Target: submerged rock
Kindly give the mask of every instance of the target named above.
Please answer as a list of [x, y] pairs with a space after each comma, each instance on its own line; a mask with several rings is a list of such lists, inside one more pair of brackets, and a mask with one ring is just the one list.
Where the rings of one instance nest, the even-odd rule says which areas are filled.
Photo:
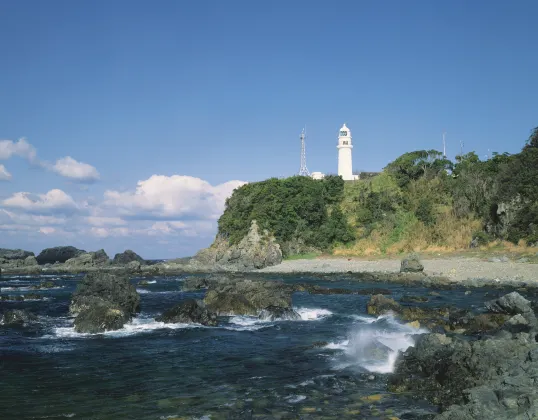
[[128, 276], [99, 272], [87, 274], [79, 284], [73, 295], [69, 309], [71, 314], [76, 316], [74, 325], [77, 332], [92, 333], [118, 329], [131, 319], [134, 314], [140, 310], [140, 298], [134, 286], [130, 284]]
[[218, 322], [216, 313], [209, 310], [202, 300], [189, 299], [182, 302], [171, 309], [167, 310], [160, 316], [156, 318], [156, 321], [168, 323], [195, 323], [208, 326], [216, 326]]

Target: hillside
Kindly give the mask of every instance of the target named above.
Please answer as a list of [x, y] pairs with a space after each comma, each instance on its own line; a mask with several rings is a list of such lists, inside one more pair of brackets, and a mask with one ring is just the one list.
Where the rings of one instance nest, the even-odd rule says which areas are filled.
[[381, 173], [363, 180], [347, 182], [336, 176], [329, 176], [320, 181], [298, 176], [283, 179], [273, 179], [241, 186], [227, 201], [224, 213], [219, 220], [218, 236], [236, 245], [247, 233], [252, 220], [272, 234], [280, 245], [285, 257], [312, 252], [333, 252], [340, 255], [368, 255], [417, 251], [455, 251], [500, 240], [526, 246], [538, 243], [538, 128], [535, 128], [519, 154], [496, 154], [490, 159], [483, 161], [473, 152], [457, 157], [454, 163], [437, 151], [415, 151], [404, 154], [386, 166]]

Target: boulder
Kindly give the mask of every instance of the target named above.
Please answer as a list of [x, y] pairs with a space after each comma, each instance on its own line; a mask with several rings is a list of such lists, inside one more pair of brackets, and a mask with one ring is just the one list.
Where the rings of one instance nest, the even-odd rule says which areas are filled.
[[215, 312], [219, 315], [250, 315], [257, 316], [263, 310], [270, 307], [291, 308], [292, 298], [292, 290], [280, 282], [272, 281], [235, 280], [227, 282], [223, 281], [211, 283], [205, 295], [204, 301], [209, 309]]
[[33, 252], [27, 251], [20, 249], [10, 249], [0, 248], [0, 258], [3, 258], [7, 260], [23, 260], [27, 258], [28, 257], [34, 257], [35, 255]]
[[492, 312], [498, 313], [502, 313], [510, 315], [524, 314], [525, 313], [532, 312], [531, 302], [526, 299], [517, 292], [512, 292], [498, 299], [490, 301], [485, 304], [486, 308]]
[[114, 257], [112, 263], [118, 265], [126, 265], [132, 261], [136, 261], [140, 263], [141, 265], [145, 263], [144, 259], [134, 252], [135, 251], [129, 250], [127, 250], [122, 253], [117, 253]]
[[247, 234], [238, 244], [230, 245], [225, 238], [218, 236], [210, 248], [204, 249], [198, 252], [190, 261], [190, 265], [201, 268], [208, 267], [224, 267], [228, 269], [240, 271], [259, 269], [266, 267], [280, 264], [282, 260], [282, 254], [280, 246], [270, 234], [266, 230], [261, 233], [255, 220], [253, 220]]
[[94, 272], [86, 275], [80, 283], [73, 295], [69, 309], [71, 314], [76, 316], [75, 323], [75, 331], [80, 332], [94, 333], [121, 328], [125, 322], [129, 321], [140, 309], [140, 299], [135, 287], [131, 285], [127, 276], [100, 272]]
[[108, 331], [121, 329], [126, 322], [131, 318], [129, 313], [109, 301], [97, 301], [85, 310], [81, 311], [75, 319], [74, 324], [75, 331], [81, 333], [89, 333], [93, 334]]
[[423, 272], [424, 268], [422, 264], [419, 260], [418, 256], [413, 256], [413, 255], [407, 258], [406, 258], [401, 261], [401, 265], [400, 272], [405, 273], [416, 273]]
[[209, 326], [217, 326], [217, 317], [216, 313], [209, 310], [202, 300], [189, 299], [182, 302], [173, 308], [166, 311], [160, 316], [156, 318], [156, 321], [168, 323], [194, 323]]
[[0, 325], [11, 326], [23, 326], [28, 323], [37, 319], [35, 315], [25, 310], [13, 309], [15, 310], [8, 310], [0, 314]]
[[43, 249], [40, 254], [36, 258], [39, 265], [49, 264], [53, 264], [57, 262], [63, 263], [72, 258], [74, 258], [86, 252], [86, 251], [78, 249], [72, 246], [62, 246], [58, 247]]

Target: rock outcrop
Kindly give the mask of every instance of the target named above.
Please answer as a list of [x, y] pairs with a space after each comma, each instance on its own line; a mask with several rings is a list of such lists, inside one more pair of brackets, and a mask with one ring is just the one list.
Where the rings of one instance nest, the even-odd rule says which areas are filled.
[[56, 262], [63, 263], [72, 258], [74, 258], [86, 252], [86, 251], [78, 249], [72, 246], [58, 246], [60, 247], [47, 248], [41, 251], [39, 255], [36, 257], [38, 264], [42, 265], [47, 264], [55, 264]]
[[189, 299], [182, 302], [171, 309], [166, 311], [160, 316], [156, 318], [156, 321], [168, 323], [188, 323], [186, 324], [194, 323], [209, 326], [217, 326], [217, 317], [216, 313], [209, 310], [202, 300]]
[[525, 316], [529, 316], [529, 302], [518, 294], [513, 292], [487, 304], [488, 309], [498, 311], [494, 316], [501, 316], [508, 319], [494, 335], [485, 336], [478, 340], [470, 340], [456, 336], [450, 337], [443, 334], [424, 334], [419, 337], [414, 347], [409, 347], [397, 362], [394, 375], [389, 379], [389, 390], [395, 392], [408, 392], [419, 398], [425, 398], [440, 406], [443, 412], [435, 419], [446, 420], [526, 419], [538, 417], [538, 347], [536, 326], [530, 326], [526, 332], [514, 332], [509, 328], [520, 323], [529, 326]]
[[258, 316], [262, 310], [274, 311], [276, 308], [291, 309], [292, 299], [292, 290], [280, 282], [274, 281], [237, 280], [228, 282], [224, 281], [212, 283], [210, 284], [205, 296], [204, 301], [208, 308], [220, 315], [245, 315]]
[[240, 271], [257, 269], [280, 264], [282, 261], [282, 254], [280, 246], [270, 234], [266, 231], [260, 233], [259, 228], [255, 220], [253, 220], [248, 233], [237, 245], [230, 245], [226, 239], [218, 236], [211, 247], [200, 251], [189, 263], [191, 266], [213, 267], [217, 268], [222, 267], [229, 269]]
[[87, 274], [79, 284], [73, 295], [69, 309], [71, 314], [76, 316], [74, 324], [76, 332], [87, 333], [95, 333], [119, 329], [127, 322], [140, 310], [140, 298], [134, 286], [130, 284], [128, 276], [97, 272]]
[[0, 248], [0, 258], [2, 258], [6, 260], [23, 260], [27, 258], [28, 257], [34, 257], [35, 255], [33, 252], [27, 251], [20, 249], [10, 249]]
[[141, 265], [145, 264], [145, 260], [133, 251], [131, 250], [127, 250], [122, 253], [117, 253], [114, 257], [112, 263], [118, 265], [126, 265], [132, 262], [137, 262]]
[[99, 267], [109, 263], [109, 258], [105, 251], [102, 249], [95, 252], [89, 252], [81, 254], [73, 258], [68, 259], [65, 263], [66, 266], [71, 267], [73, 270], [78, 271], [85, 268], [94, 267]]

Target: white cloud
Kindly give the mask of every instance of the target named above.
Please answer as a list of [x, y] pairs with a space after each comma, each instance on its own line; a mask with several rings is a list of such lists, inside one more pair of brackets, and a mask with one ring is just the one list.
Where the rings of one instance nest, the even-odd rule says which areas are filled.
[[81, 182], [92, 182], [100, 179], [100, 175], [96, 168], [88, 164], [76, 161], [73, 157], [68, 156], [57, 160], [52, 169], [55, 172], [62, 176]]
[[26, 159], [31, 162], [35, 160], [37, 154], [35, 148], [24, 139], [19, 139], [16, 143], [10, 140], [0, 140], [0, 160], [6, 160], [10, 158], [15, 155]]
[[128, 217], [143, 220], [159, 219], [166, 220], [197, 219], [217, 219], [223, 211], [225, 200], [234, 189], [246, 183], [241, 181], [232, 181], [214, 186], [203, 180], [195, 177], [175, 175], [171, 176], [153, 175], [148, 180], [139, 181], [135, 192], [128, 192], [106, 191], [104, 205], [117, 210], [120, 216]]
[[139, 182], [134, 189], [124, 192], [108, 191], [99, 199], [89, 196], [76, 200], [61, 189], [53, 189], [43, 194], [32, 194], [28, 192], [17, 192], [0, 202], [0, 245], [7, 246], [16, 243], [27, 248], [40, 246], [42, 248], [67, 243], [86, 249], [98, 249], [106, 245], [122, 247], [113, 251], [118, 253], [127, 247], [144, 250], [155, 255], [161, 252], [168, 257], [175, 257], [174, 252], [194, 252], [201, 247], [209, 245], [216, 232], [216, 220], [223, 212], [225, 200], [234, 189], [246, 183], [239, 181], [233, 181], [214, 186], [202, 179], [186, 176], [154, 176]]
[[53, 189], [45, 194], [33, 195], [27, 192], [19, 192], [4, 200], [3, 199], [2, 205], [8, 208], [20, 210], [25, 212], [43, 215], [55, 213], [72, 213], [78, 209], [78, 207], [73, 198], [61, 190], [57, 189]]
[[[100, 175], [96, 168], [86, 163], [80, 162], [69, 156], [58, 159], [54, 164], [38, 159], [36, 149], [24, 139], [21, 139], [16, 142], [9, 140], [0, 140], [0, 160], [7, 160], [14, 156], [18, 156], [25, 159], [29, 162], [42, 168], [53, 172], [77, 182], [87, 183], [99, 180]], [[11, 179], [11, 176], [4, 167], [0, 165], [0, 180], [2, 180], [2, 167]]]
[[56, 229], [52, 227], [41, 227], [39, 230], [39, 232], [45, 234], [45, 235], [49, 235], [55, 233], [56, 231]]
[[0, 164], [0, 181], [7, 181], [11, 179], [12, 177], [12, 176], [7, 170], [3, 164]]
[[90, 217], [86, 217], [86, 220], [90, 225], [99, 227], [110, 226], [119, 226], [127, 224], [127, 222], [122, 219], [118, 217], [114, 217], [92, 216], [88, 216]]

